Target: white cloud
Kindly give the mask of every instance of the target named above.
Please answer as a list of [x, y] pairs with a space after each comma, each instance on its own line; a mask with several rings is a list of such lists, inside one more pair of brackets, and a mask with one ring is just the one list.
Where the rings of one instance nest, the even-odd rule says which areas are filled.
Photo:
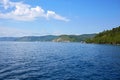
[[1, 0], [1, 2], [0, 2], [3, 6], [5, 10], [9, 9], [10, 8], [14, 8], [16, 9], [9, 11], [11, 12], [6, 13], [2, 13], [1, 11], [0, 16], [0, 18], [9, 19], [17, 20], [22, 21], [28, 21], [35, 20], [37, 18], [43, 18], [41, 17], [48, 19], [54, 19], [64, 21], [68, 21], [70, 20], [65, 17], [63, 17], [57, 14], [53, 11], [47, 11], [47, 13], [45, 13], [44, 8], [43, 10], [40, 6], [32, 7], [30, 5], [22, 3], [23, 2], [12, 2], [8, 0]]
[[61, 17], [61, 16], [52, 11], [47, 11], [47, 18], [53, 18], [59, 20], [65, 21], [69, 21], [70, 20], [64, 17]]
[[9, 7], [8, 0], [1, 0], [0, 3], [2, 3], [3, 4], [5, 9], [7, 9]]

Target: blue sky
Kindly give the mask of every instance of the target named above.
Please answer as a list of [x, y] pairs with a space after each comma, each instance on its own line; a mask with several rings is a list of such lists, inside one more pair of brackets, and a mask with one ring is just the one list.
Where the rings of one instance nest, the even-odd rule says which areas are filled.
[[120, 26], [120, 0], [0, 0], [0, 36], [18, 36], [37, 35], [35, 36], [42, 35], [51, 35], [70, 34], [86, 34], [97, 33], [107, 29], [110, 29], [114, 27]]

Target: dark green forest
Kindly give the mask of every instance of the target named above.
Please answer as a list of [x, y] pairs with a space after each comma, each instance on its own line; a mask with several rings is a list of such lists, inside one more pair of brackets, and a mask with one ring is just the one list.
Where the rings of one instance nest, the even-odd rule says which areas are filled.
[[120, 26], [115, 28], [114, 28], [110, 30], [106, 30], [102, 32], [101, 32], [94, 37], [94, 38], [87, 39], [86, 42], [89, 43], [93, 43], [106, 44], [120, 44]]

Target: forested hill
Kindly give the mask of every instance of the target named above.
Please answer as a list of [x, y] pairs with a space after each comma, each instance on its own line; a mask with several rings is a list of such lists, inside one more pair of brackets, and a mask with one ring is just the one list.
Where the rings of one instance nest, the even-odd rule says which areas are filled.
[[107, 44], [120, 44], [120, 26], [118, 27], [111, 29], [113, 30], [108, 30], [101, 32], [98, 34], [93, 38], [86, 40], [87, 43], [94, 43]]

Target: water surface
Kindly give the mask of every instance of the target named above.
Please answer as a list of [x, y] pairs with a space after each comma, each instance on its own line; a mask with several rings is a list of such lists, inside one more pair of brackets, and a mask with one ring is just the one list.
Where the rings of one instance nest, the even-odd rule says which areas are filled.
[[91, 44], [71, 43], [64, 43], [44, 42], [0, 42], [0, 80], [120, 80], [120, 46], [112, 45], [105, 45]]

